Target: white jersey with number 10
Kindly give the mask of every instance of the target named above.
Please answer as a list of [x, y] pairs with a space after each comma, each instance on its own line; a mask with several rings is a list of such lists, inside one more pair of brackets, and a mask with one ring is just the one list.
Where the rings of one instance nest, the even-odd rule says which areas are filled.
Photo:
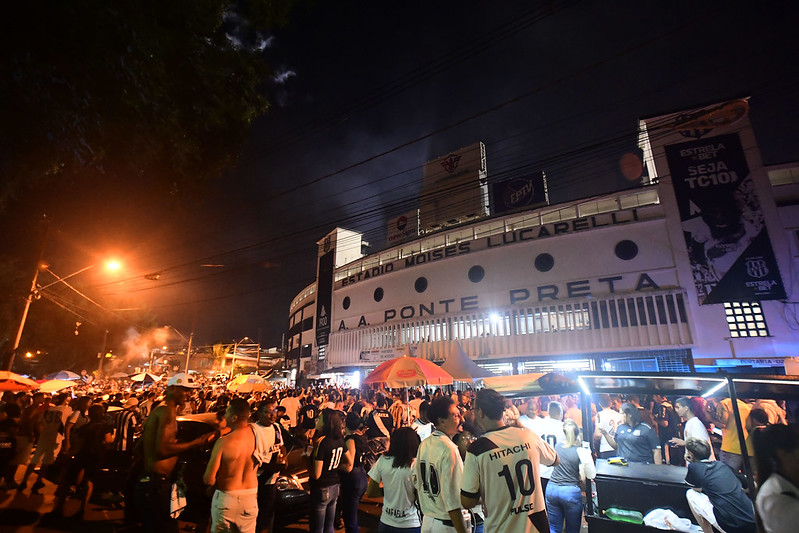
[[534, 533], [542, 518], [546, 524], [544, 495], [540, 485], [539, 464], [551, 465], [557, 461], [556, 451], [530, 429], [506, 426], [499, 429], [489, 431], [469, 446], [464, 466], [462, 494], [473, 498], [482, 493], [485, 512], [485, 531], [493, 533]]

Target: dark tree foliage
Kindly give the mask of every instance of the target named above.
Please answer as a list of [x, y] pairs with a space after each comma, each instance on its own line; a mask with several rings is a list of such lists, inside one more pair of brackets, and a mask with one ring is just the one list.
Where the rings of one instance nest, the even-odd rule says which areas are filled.
[[262, 56], [269, 29], [285, 22], [292, 0], [171, 0], [164, 2], [125, 0], [93, 0], [57, 1], [29, 0], [4, 6], [3, 44], [0, 48], [0, 102], [3, 125], [0, 132], [3, 156], [0, 160], [0, 208], [23, 191], [57, 181], [90, 180], [136, 180], [157, 191], [173, 194], [199, 189], [235, 161], [253, 119], [268, 110], [265, 87], [270, 72]]

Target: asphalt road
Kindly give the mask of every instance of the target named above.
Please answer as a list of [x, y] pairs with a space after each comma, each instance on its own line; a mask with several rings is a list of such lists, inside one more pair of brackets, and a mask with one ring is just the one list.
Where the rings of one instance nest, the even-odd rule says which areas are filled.
[[[68, 531], [91, 533], [126, 533], [139, 531], [139, 528], [124, 525], [122, 504], [107, 499], [88, 505], [87, 519], [83, 521], [75, 519], [65, 518], [54, 519], [46, 514], [53, 510], [55, 485], [45, 480], [45, 486], [38, 495], [31, 494], [30, 488], [24, 491], [0, 491], [0, 533], [61, 533]], [[376, 533], [382, 506], [380, 501], [364, 498], [360, 504], [359, 515], [360, 531], [364, 533]], [[276, 532], [297, 533], [309, 531], [307, 517], [298, 522], [282, 527], [276, 528]], [[79, 507], [78, 500], [68, 499], [64, 515], [69, 516], [77, 512]], [[192, 533], [196, 530], [195, 524], [188, 522], [180, 522], [181, 532]], [[16, 475], [18, 481], [22, 478], [23, 470], [21, 466]], [[336, 530], [343, 532], [343, 528]]]

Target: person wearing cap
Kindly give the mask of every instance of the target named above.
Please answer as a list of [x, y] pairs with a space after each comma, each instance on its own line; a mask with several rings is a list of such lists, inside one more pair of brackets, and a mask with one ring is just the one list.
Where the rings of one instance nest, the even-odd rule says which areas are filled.
[[145, 422], [141, 439], [144, 463], [144, 470], [136, 485], [136, 502], [144, 529], [150, 533], [178, 532], [178, 521], [170, 516], [171, 490], [175, 468], [180, 454], [190, 449], [210, 444], [216, 436], [216, 432], [210, 432], [188, 442], [177, 442], [177, 406], [183, 403], [189, 390], [199, 388], [194, 378], [184, 373], [180, 373], [171, 377], [167, 383], [167, 390], [163, 401], [152, 412]]

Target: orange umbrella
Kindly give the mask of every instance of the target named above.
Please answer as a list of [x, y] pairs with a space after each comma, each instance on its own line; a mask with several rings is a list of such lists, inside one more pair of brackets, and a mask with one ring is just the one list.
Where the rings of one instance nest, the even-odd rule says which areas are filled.
[[34, 381], [12, 372], [8, 371], [0, 371], [0, 391], [4, 392], [9, 391], [14, 392], [35, 390], [39, 388], [39, 385]]
[[391, 388], [411, 387], [423, 385], [449, 385], [453, 383], [453, 377], [439, 366], [428, 360], [412, 357], [404, 356], [383, 363], [379, 366], [363, 380], [362, 384], [371, 384], [382, 383]]

